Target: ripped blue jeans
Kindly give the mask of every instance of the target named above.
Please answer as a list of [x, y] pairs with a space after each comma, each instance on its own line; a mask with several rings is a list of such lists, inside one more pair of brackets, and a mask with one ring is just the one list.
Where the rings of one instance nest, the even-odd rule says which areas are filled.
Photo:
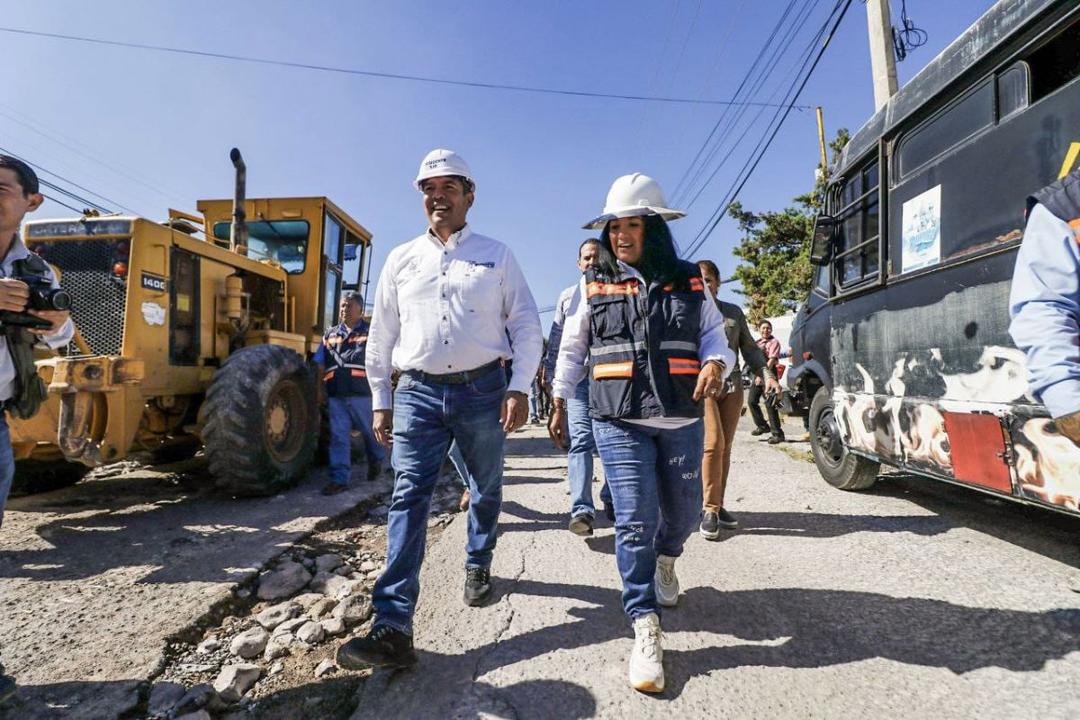
[[613, 501], [616, 519], [616, 560], [623, 584], [622, 598], [624, 611], [633, 620], [648, 613], [661, 613], [655, 596], [654, 580], [657, 554], [676, 557], [682, 554], [684, 543], [697, 527], [702, 500], [701, 467], [704, 437], [703, 424], [700, 420], [677, 429], [662, 429], [618, 421], [593, 420], [594, 435]]

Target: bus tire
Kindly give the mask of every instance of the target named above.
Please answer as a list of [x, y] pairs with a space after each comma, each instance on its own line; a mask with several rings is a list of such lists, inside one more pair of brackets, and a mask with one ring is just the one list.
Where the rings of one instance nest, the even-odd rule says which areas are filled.
[[319, 413], [315, 401], [314, 378], [300, 355], [286, 348], [270, 345], [258, 345], [241, 349], [229, 356], [211, 380], [203, 410], [205, 419], [203, 434], [207, 462], [218, 486], [237, 496], [264, 496], [274, 494], [295, 483], [312, 462], [318, 434]]
[[834, 407], [830, 392], [827, 388], [821, 387], [816, 392], [811, 403], [809, 416], [810, 424], [810, 442], [815, 463], [822, 477], [831, 485], [839, 489], [852, 491], [869, 489], [877, 479], [880, 467], [879, 463], [851, 453], [844, 447], [834, 413]]

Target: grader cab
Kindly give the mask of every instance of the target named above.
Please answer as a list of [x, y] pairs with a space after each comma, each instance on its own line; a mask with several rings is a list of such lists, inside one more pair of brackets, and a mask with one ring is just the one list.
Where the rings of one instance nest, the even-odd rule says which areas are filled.
[[336, 323], [339, 294], [366, 283], [372, 235], [326, 197], [246, 199], [244, 161], [234, 149], [238, 193], [233, 200], [203, 200], [196, 203], [200, 216], [172, 210], [164, 224], [139, 217], [111, 216], [28, 222], [23, 233], [28, 246], [53, 266], [73, 298], [74, 342], [58, 353], [43, 352], [37, 366], [49, 389], [48, 400], [34, 418], [12, 421], [11, 432], [19, 472], [74, 481], [88, 468], [121, 460], [132, 451], [145, 450], [174, 458], [202, 447], [217, 484], [238, 495], [268, 495], [296, 480], [313, 459], [320, 423], [314, 375], [308, 363], [326, 328]]

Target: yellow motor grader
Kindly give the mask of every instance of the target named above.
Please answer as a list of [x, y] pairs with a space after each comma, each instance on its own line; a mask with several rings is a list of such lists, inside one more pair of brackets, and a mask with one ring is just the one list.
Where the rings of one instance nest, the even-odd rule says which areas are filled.
[[49, 389], [49, 397], [35, 417], [10, 422], [19, 478], [41, 472], [53, 486], [76, 480], [90, 467], [115, 462], [140, 449], [175, 457], [202, 447], [217, 484], [238, 495], [272, 494], [297, 478], [312, 461], [320, 427], [315, 375], [308, 362], [326, 328], [336, 323], [340, 293], [366, 285], [372, 235], [326, 197], [246, 199], [246, 168], [238, 150], [230, 154], [236, 170], [236, 194], [232, 200], [200, 200], [197, 215], [170, 209], [167, 222], [117, 215], [27, 222], [23, 231], [27, 245], [52, 265], [71, 297], [76, 333], [73, 343], [58, 353], [39, 350], [38, 369]]

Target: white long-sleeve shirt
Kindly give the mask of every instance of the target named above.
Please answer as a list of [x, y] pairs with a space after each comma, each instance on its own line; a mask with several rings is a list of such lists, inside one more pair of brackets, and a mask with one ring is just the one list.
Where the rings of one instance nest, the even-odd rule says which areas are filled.
[[537, 371], [543, 348], [542, 331], [535, 302], [520, 267], [509, 248], [494, 239], [471, 232], [468, 226], [450, 236], [445, 244], [430, 231], [392, 250], [382, 270], [376, 291], [366, 353], [366, 365], [375, 411], [392, 408], [391, 376], [393, 369], [442, 374], [471, 370], [501, 358], [514, 361], [509, 391], [527, 392]]
[[[584, 276], [580, 282], [578, 297], [582, 298], [565, 318], [552, 391], [555, 398], [572, 399], [577, 384], [584, 378], [587, 371], [585, 360], [589, 352], [590, 338], [590, 311], [588, 302], [583, 299], [587, 297], [586, 282]], [[728, 344], [724, 328], [724, 319], [707, 287], [703, 291], [707, 300], [702, 303], [700, 315], [699, 358], [702, 364], [711, 360], [720, 360], [724, 365], [724, 378], [728, 375], [735, 363], [735, 356]], [[638, 422], [652, 425], [671, 426], [694, 421], [681, 418], [657, 418]], [[644, 286], [645, 280], [636, 269], [619, 261], [619, 267], [622, 272], [638, 279]]]

